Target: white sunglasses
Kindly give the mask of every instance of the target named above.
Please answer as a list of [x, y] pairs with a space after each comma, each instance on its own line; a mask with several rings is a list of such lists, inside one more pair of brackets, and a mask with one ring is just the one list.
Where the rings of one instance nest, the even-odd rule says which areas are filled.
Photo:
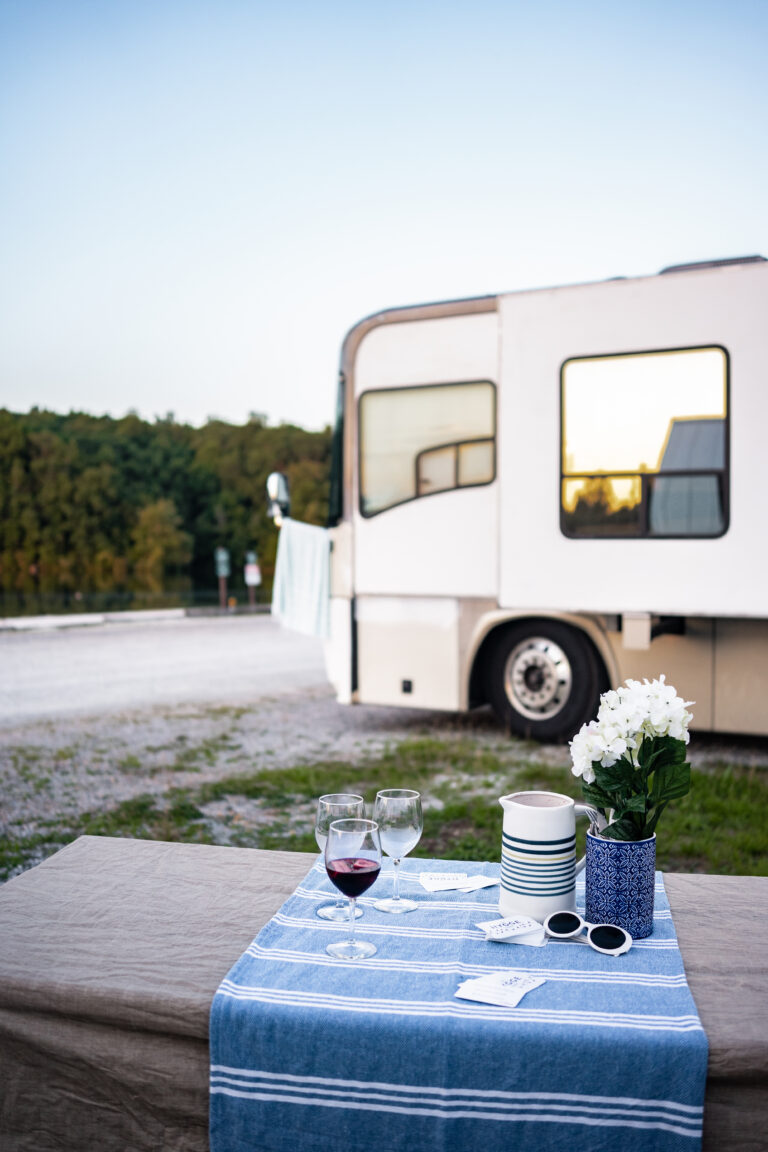
[[587, 931], [586, 942], [596, 951], [606, 955], [617, 956], [629, 951], [633, 942], [631, 935], [622, 928], [608, 924], [591, 924], [584, 920], [579, 914], [572, 911], [563, 911], [550, 914], [544, 922], [544, 929], [547, 935], [555, 939], [568, 940], [578, 938], [586, 927]]

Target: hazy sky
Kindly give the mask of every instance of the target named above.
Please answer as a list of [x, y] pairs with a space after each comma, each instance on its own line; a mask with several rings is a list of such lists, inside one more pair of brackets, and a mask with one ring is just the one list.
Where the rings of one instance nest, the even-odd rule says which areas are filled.
[[199, 425], [211, 414], [242, 423], [251, 410], [316, 429], [332, 419], [340, 345], [347, 329], [366, 314], [391, 306], [622, 275], [650, 274], [671, 263], [757, 253], [768, 255], [767, 4], [764, 0], [624, 3], [563, 0], [392, 0], [388, 3], [230, 0], [0, 0], [0, 407], [166, 415]]

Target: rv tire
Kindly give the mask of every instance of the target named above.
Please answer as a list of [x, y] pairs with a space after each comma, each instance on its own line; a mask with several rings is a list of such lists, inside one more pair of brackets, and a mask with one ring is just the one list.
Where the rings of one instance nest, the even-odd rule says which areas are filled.
[[501, 630], [491, 648], [488, 666], [488, 696], [499, 719], [516, 735], [544, 741], [563, 741], [571, 738], [581, 726], [595, 715], [604, 678], [601, 662], [589, 639], [578, 630], [555, 620], [533, 619], [514, 623]]

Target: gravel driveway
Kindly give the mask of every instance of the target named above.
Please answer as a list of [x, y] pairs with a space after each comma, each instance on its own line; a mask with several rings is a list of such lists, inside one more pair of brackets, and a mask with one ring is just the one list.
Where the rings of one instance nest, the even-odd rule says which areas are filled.
[[[510, 741], [488, 708], [465, 715], [365, 706], [347, 707], [337, 704], [329, 687], [320, 687], [260, 700], [251, 706], [201, 705], [158, 706], [108, 714], [72, 715], [44, 720], [24, 721], [2, 728], [0, 759], [0, 833], [12, 826], [27, 835], [43, 821], [103, 809], [140, 794], [162, 795], [171, 788], [189, 786], [231, 775], [330, 759], [354, 762], [402, 740], [426, 735], [449, 742], [470, 739], [496, 751], [510, 749]], [[718, 737], [693, 733], [689, 759], [697, 765], [727, 760], [768, 768], [768, 740]], [[527, 744], [513, 740], [527, 758], [569, 769], [568, 746]]]
[[[322, 686], [296, 693], [263, 698], [251, 706], [186, 704], [95, 715], [70, 715], [44, 720], [24, 721], [2, 728], [3, 749], [0, 755], [1, 830], [11, 824], [28, 835], [43, 820], [97, 810], [144, 793], [160, 795], [175, 787], [193, 786], [228, 775], [330, 759], [352, 761], [381, 751], [386, 745], [427, 733], [441, 739], [458, 739], [469, 735], [495, 746], [508, 742], [488, 710], [467, 717], [403, 709], [339, 706], [329, 687]], [[541, 755], [567, 763], [567, 748], [542, 748]]]

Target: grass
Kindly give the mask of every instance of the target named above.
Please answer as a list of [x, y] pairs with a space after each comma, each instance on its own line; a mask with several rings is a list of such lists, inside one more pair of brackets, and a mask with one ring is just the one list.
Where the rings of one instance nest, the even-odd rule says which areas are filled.
[[660, 824], [664, 862], [663, 867], [670, 871], [694, 871], [740, 875], [768, 875], [768, 774], [764, 771], [732, 765], [719, 765], [714, 772], [694, 772], [691, 794], [664, 812]]
[[237, 749], [241, 746], [228, 734], [222, 734], [203, 740], [199, 745], [185, 746], [183, 737], [176, 738], [179, 743], [171, 770], [178, 772], [200, 771], [201, 764], [214, 765], [220, 753]]
[[[536, 788], [566, 792], [578, 800], [581, 786], [568, 770], [567, 753], [553, 755], [558, 763], [541, 762], [537, 746], [500, 741], [492, 749], [470, 739], [440, 740], [426, 737], [402, 741], [354, 762], [334, 759], [230, 775], [196, 786], [171, 788], [161, 795], [140, 794], [105, 811], [86, 813], [72, 820], [48, 821], [31, 833], [9, 831], [0, 841], [0, 880], [34, 864], [80, 834], [103, 835], [316, 852], [313, 825], [315, 800], [323, 792], [355, 791], [371, 803], [377, 790], [384, 787], [416, 787], [425, 797], [424, 833], [413, 856], [499, 860], [502, 818], [498, 797], [510, 791]], [[659, 829], [657, 864], [662, 870], [768, 875], [768, 771], [735, 763], [694, 769], [691, 794], [665, 811]], [[175, 751], [174, 769], [189, 771], [200, 765], [226, 762], [223, 755], [236, 747], [230, 735], [189, 747], [182, 739]], [[139, 762], [128, 756], [117, 768], [135, 773]], [[584, 822], [579, 820], [579, 852], [583, 843]]]

